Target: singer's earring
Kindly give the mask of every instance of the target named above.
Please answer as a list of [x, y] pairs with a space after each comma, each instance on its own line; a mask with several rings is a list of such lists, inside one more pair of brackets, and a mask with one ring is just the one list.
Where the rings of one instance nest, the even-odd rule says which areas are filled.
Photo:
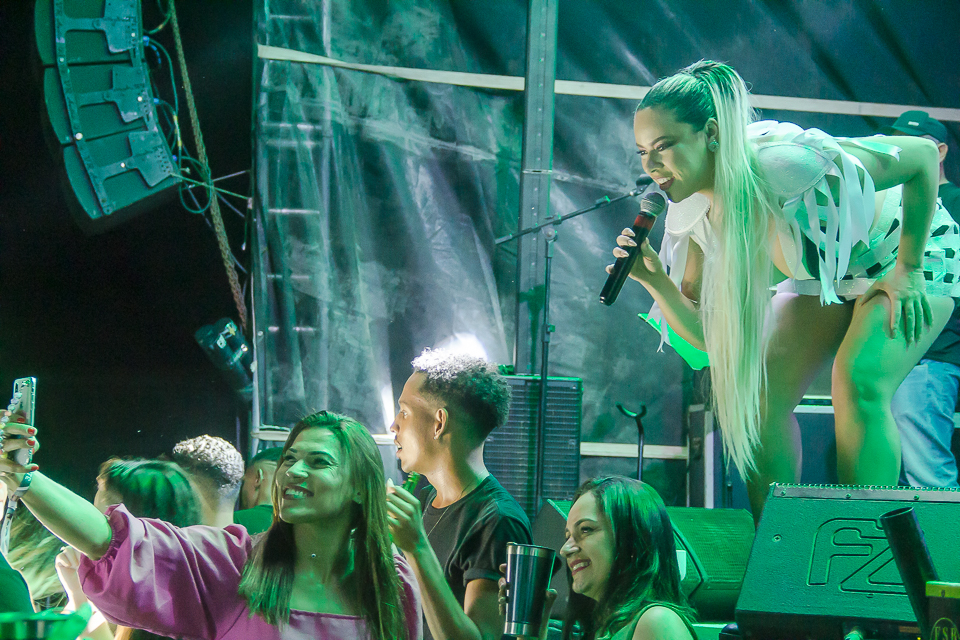
[[714, 139], [714, 140], [710, 141], [708, 145], [708, 149], [712, 152], [716, 152], [718, 150], [719, 146], [719, 145], [718, 141]]

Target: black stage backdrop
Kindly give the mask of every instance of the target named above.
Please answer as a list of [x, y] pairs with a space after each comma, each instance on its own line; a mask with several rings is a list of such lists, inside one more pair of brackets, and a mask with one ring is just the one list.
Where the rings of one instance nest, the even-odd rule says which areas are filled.
[[[413, 356], [425, 347], [452, 342], [473, 343], [497, 363], [513, 362], [516, 243], [496, 247], [493, 239], [516, 231], [523, 108], [521, 92], [415, 81], [318, 64], [259, 58], [256, 68], [256, 205], [265, 229], [270, 279], [257, 321], [276, 328], [267, 338], [265, 421], [283, 425], [310, 406], [334, 406], [359, 416], [375, 431], [384, 430]], [[953, 62], [960, 9], [958, 3], [913, 2], [604, 1], [560, 0], [557, 79], [643, 86], [701, 58], [722, 59], [738, 69], [757, 94], [944, 107], [958, 107], [959, 74]], [[553, 267], [551, 374], [584, 379], [583, 439], [589, 441], [636, 443], [633, 422], [617, 414], [614, 403], [648, 404], [647, 444], [681, 444], [685, 399], [691, 397], [689, 370], [669, 348], [658, 354], [658, 335], [636, 317], [652, 303], [640, 285], [629, 283], [614, 308], [597, 304], [614, 238], [633, 221], [637, 205], [628, 201], [565, 223], [560, 230]], [[272, 0], [257, 3], [257, 43], [353, 63], [523, 77], [527, 3], [521, 0], [377, 2]], [[551, 213], [562, 214], [629, 190], [640, 172], [632, 134], [633, 100], [557, 95]], [[817, 127], [839, 136], [869, 135], [891, 119], [766, 110], [762, 117]], [[683, 463], [651, 463], [645, 476], [674, 504], [684, 501]], [[584, 478], [600, 472], [636, 472], [633, 460], [586, 459], [581, 469]], [[959, 156], [957, 123], [950, 122], [951, 145]], [[651, 236], [658, 246], [662, 222]]]

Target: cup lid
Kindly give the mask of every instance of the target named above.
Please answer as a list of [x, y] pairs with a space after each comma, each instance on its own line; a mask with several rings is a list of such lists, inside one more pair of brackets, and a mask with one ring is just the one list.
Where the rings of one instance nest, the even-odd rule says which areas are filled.
[[507, 542], [507, 555], [525, 555], [541, 557], [550, 557], [556, 553], [553, 549], [537, 545], [523, 544], [512, 542]]

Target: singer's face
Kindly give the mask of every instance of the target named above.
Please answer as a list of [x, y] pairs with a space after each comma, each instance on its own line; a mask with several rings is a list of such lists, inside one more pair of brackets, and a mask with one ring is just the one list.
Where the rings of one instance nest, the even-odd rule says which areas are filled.
[[600, 509], [596, 499], [592, 493], [586, 493], [578, 499], [569, 511], [565, 533], [566, 541], [561, 549], [561, 554], [564, 558], [571, 572], [572, 579], [571, 590], [598, 601], [604, 594], [612, 569], [614, 558], [614, 537], [612, 528], [607, 517]]
[[433, 438], [437, 421], [436, 416], [439, 408], [436, 401], [422, 393], [423, 374], [415, 371], [406, 382], [398, 400], [399, 410], [389, 430], [395, 434], [398, 460], [404, 472], [415, 472], [423, 473], [427, 471], [425, 463], [430, 456], [435, 442]]
[[712, 199], [715, 154], [708, 150], [708, 141], [715, 138], [715, 122], [711, 119], [703, 130], [697, 131], [689, 124], [678, 121], [671, 110], [656, 107], [640, 110], [635, 114], [634, 129], [638, 150], [644, 170], [655, 180], [671, 201], [678, 202], [697, 192], [703, 193]]
[[344, 518], [350, 519], [353, 501], [358, 498], [358, 492], [353, 488], [347, 455], [336, 436], [328, 428], [316, 427], [303, 430], [281, 459], [275, 478], [279, 495], [279, 515], [282, 520], [291, 524], [329, 522]]

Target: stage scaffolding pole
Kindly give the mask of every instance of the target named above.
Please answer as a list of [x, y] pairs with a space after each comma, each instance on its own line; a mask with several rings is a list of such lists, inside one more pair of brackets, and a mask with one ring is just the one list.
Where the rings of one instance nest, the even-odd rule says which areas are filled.
[[[549, 217], [549, 202], [552, 167], [558, 7], [559, 0], [530, 0], [528, 6], [524, 107], [524, 119], [520, 181], [520, 210], [518, 220], [518, 230], [536, 226]], [[545, 273], [556, 229], [549, 225], [543, 230], [544, 242], [535, 234], [519, 238], [517, 252], [517, 292], [515, 370], [517, 374], [532, 374], [537, 368], [538, 355], [540, 362], [540, 389], [537, 428], [535, 470], [535, 488], [536, 504], [539, 509], [542, 496], [544, 441], [547, 397], [548, 355], [551, 329], [546, 304], [549, 273]], [[537, 350], [537, 338], [542, 342]]]

